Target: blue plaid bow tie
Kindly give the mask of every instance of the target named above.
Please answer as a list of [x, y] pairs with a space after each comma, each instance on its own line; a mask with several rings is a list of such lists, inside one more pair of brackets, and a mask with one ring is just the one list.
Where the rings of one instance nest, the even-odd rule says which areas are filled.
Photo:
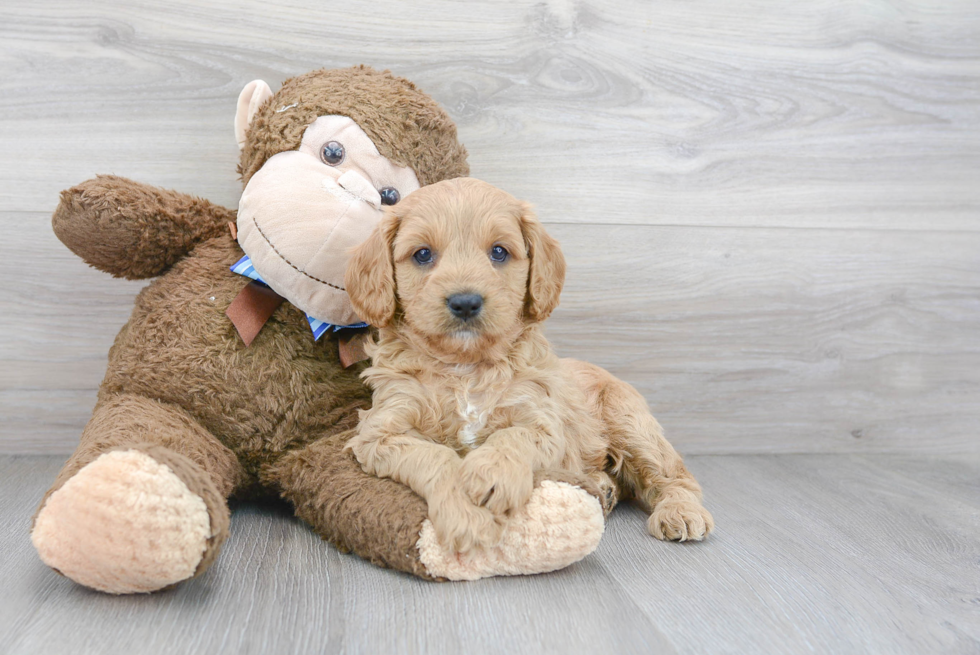
[[[368, 324], [363, 322], [351, 325], [335, 325], [327, 323], [307, 314], [307, 318], [314, 336], [314, 341], [318, 340], [321, 336], [329, 330], [335, 332], [347, 328], [361, 328], [368, 327]], [[245, 255], [229, 269], [233, 272], [246, 277], [267, 286], [269, 286], [260, 276], [253, 266], [249, 256]]]

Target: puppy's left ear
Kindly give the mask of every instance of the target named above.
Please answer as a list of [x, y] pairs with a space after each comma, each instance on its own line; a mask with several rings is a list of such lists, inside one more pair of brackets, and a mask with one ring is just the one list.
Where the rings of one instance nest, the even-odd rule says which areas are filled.
[[401, 219], [392, 208], [386, 208], [385, 213], [380, 223], [366, 240], [354, 250], [345, 273], [345, 286], [355, 312], [364, 321], [375, 327], [386, 327], [394, 315], [396, 303], [394, 271], [392, 246]]
[[523, 202], [519, 219], [530, 262], [527, 292], [525, 302], [525, 316], [532, 321], [544, 321], [558, 305], [561, 291], [564, 283], [566, 266], [563, 254], [557, 241], [546, 232], [529, 204]]

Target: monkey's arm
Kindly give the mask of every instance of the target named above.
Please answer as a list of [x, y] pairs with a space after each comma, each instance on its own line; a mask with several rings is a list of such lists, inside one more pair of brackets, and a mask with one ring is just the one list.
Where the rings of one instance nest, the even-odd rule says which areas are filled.
[[85, 182], [62, 192], [60, 202], [52, 217], [52, 224], [55, 234], [66, 246], [90, 265], [118, 277], [138, 279], [159, 275], [189, 252], [198, 243], [227, 229], [227, 224], [236, 220], [235, 212], [190, 195], [154, 187], [116, 176], [106, 175]]

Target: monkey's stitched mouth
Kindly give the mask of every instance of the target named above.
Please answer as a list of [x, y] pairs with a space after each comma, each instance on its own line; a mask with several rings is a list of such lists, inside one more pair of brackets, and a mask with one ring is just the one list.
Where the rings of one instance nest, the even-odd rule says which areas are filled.
[[254, 215], [251, 217], [253, 225], [275, 254], [284, 262], [298, 272], [310, 279], [327, 286], [341, 291], [346, 292], [346, 288], [331, 283], [311, 275], [294, 264], [278, 250], [258, 224]]

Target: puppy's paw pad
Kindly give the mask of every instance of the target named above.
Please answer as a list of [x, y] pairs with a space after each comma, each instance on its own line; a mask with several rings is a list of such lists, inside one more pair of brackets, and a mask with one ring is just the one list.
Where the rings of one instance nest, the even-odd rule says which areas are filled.
[[652, 536], [662, 540], [687, 541], [700, 541], [713, 529], [714, 523], [711, 514], [702, 506], [698, 503], [693, 501], [665, 501], [657, 504], [648, 521], [648, 530]]
[[46, 564], [78, 583], [98, 590], [116, 594], [153, 591], [191, 577], [204, 555], [211, 532], [209, 514], [204, 500], [192, 492], [172, 470], [140, 450], [108, 452], [84, 467], [49, 497], [37, 518], [31, 536], [41, 558]]

